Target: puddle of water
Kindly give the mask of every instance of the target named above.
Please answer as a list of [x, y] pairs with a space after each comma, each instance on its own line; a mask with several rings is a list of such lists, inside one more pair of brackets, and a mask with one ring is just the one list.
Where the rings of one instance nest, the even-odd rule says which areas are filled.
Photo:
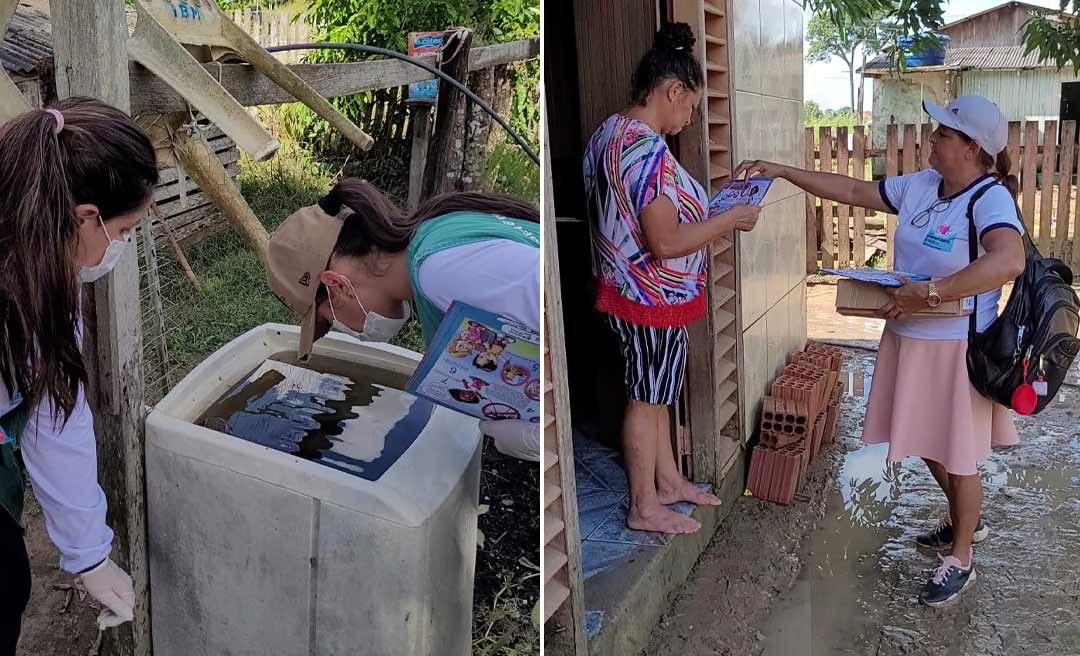
[[802, 545], [802, 567], [794, 588], [781, 598], [765, 629], [764, 653], [789, 656], [833, 654], [859, 653], [867, 627], [876, 624], [873, 599], [878, 573], [878, 553], [889, 538], [887, 524], [900, 492], [900, 466], [886, 463], [888, 444], [864, 446], [847, 454], [838, 474], [838, 488], [828, 499], [824, 517]]
[[210, 407], [196, 423], [217, 431], [308, 459], [368, 480], [377, 480], [412, 444], [430, 419], [434, 406], [401, 390], [407, 383], [407, 377], [384, 370], [315, 356], [307, 363], [300, 363], [293, 352], [273, 355]]
[[[931, 611], [916, 604], [915, 597], [934, 561], [914, 548], [914, 534], [927, 529], [945, 507], [944, 497], [921, 461], [887, 464], [888, 445], [860, 445], [852, 424], [845, 442], [851, 447], [837, 473], [838, 484], [827, 500], [825, 515], [801, 547], [802, 568], [793, 588], [781, 597], [762, 627], [764, 654], [786, 656], [879, 653], [955, 653], [959, 655], [1028, 653], [1021, 645], [1036, 639], [1049, 645], [1080, 644], [1080, 620], [1080, 517], [1080, 437], [1073, 415], [1061, 410], [1018, 420], [1021, 446], [997, 453], [981, 466], [984, 483], [984, 515], [993, 528], [991, 541], [979, 548], [979, 586], [953, 611]], [[857, 419], [869, 388], [869, 379], [856, 368], [846, 373], [846, 412]], [[1068, 402], [1076, 393], [1068, 390], [1060, 400]], [[1075, 650], [1049, 650], [1044, 653], [1080, 653]], [[954, 652], [947, 645], [964, 645]], [[908, 651], [918, 646], [929, 651]]]

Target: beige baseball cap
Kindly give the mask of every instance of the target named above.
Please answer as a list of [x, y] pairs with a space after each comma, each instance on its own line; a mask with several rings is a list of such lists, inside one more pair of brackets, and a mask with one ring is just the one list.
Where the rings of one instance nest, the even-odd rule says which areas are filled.
[[268, 254], [269, 266], [267, 274], [270, 288], [301, 320], [301, 332], [298, 356], [305, 359], [310, 353], [316, 336], [317, 322], [315, 300], [320, 283], [319, 275], [326, 270], [343, 225], [343, 218], [328, 215], [319, 205], [312, 205], [301, 209], [289, 216], [275, 231], [269, 241]]

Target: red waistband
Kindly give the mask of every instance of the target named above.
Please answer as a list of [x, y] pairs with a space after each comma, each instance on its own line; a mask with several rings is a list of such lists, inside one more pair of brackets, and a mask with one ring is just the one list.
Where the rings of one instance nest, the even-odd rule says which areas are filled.
[[599, 280], [596, 304], [596, 309], [628, 322], [649, 327], [663, 328], [684, 326], [704, 318], [707, 312], [707, 303], [706, 294], [702, 293], [687, 302], [676, 305], [667, 305], [647, 306], [631, 300], [622, 295], [615, 286]]

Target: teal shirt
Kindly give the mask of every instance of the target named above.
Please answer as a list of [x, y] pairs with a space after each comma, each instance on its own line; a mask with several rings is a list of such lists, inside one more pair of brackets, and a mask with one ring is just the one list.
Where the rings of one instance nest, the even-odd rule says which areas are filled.
[[424, 295], [417, 282], [419, 269], [424, 260], [431, 255], [445, 250], [478, 242], [493, 240], [509, 240], [540, 249], [540, 225], [534, 222], [479, 212], [456, 212], [424, 221], [419, 227], [407, 248], [409, 273], [418, 319], [421, 325], [425, 345], [430, 343], [445, 313]]

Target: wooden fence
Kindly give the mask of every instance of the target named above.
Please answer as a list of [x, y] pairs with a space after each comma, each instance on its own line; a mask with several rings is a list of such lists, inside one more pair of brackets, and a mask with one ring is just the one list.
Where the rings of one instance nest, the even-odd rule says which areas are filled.
[[[1012, 173], [1020, 179], [1019, 203], [1028, 229], [1043, 255], [1052, 255], [1069, 263], [1075, 272], [1080, 272], [1080, 248], [1073, 248], [1080, 211], [1080, 195], [1075, 191], [1077, 164], [1077, 121], [1010, 122], [1007, 149], [1012, 161]], [[861, 179], [874, 179], [871, 163], [876, 160], [878, 172], [888, 176], [910, 173], [929, 167], [931, 125], [890, 125], [886, 127], [885, 148], [870, 146], [869, 129], [859, 126], [852, 128], [806, 128], [805, 166], [809, 170], [839, 172]], [[877, 251], [884, 252], [886, 267], [893, 264], [893, 238], [898, 218], [813, 197], [808, 194], [806, 202], [807, 271], [813, 273], [820, 267], [864, 266]]]
[[[310, 42], [310, 29], [304, 14], [281, 10], [262, 10], [256, 7], [250, 7], [246, 9], [233, 11], [232, 20], [265, 48], [282, 45]], [[275, 57], [286, 63], [300, 63], [307, 52], [303, 51], [287, 51], [275, 53]]]

